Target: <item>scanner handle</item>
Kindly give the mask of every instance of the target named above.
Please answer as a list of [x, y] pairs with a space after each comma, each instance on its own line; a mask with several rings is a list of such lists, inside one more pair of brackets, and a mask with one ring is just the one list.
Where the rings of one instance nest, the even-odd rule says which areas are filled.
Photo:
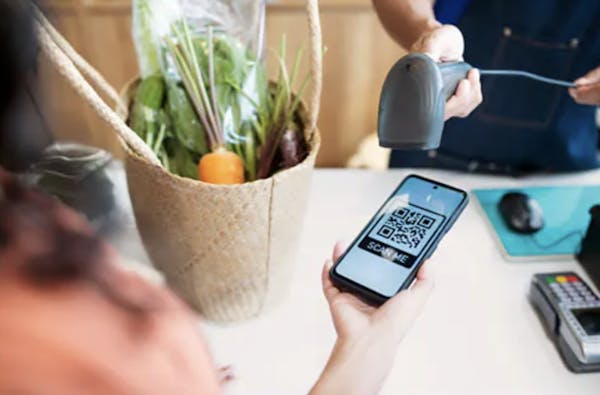
[[438, 67], [440, 71], [442, 77], [443, 83], [443, 91], [447, 101], [454, 93], [458, 85], [461, 80], [466, 78], [467, 74], [472, 68], [471, 64], [461, 61], [456, 62], [452, 62], [438, 63]]

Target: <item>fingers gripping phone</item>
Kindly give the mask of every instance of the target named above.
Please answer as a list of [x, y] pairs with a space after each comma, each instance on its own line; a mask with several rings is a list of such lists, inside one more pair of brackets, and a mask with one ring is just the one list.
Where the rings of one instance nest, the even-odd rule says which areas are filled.
[[411, 285], [421, 264], [431, 256], [441, 239], [452, 226], [468, 203], [468, 194], [456, 188], [415, 175], [411, 175], [405, 178], [356, 238], [344, 254], [339, 258], [330, 271], [330, 278], [336, 287], [356, 294], [367, 302], [379, 306], [397, 293]]

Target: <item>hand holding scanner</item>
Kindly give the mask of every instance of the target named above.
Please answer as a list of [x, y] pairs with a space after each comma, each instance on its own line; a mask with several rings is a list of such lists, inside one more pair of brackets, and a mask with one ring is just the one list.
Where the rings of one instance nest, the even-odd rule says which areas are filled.
[[429, 149], [438, 147], [440, 143], [444, 121], [444, 110], [446, 100], [451, 97], [456, 90], [458, 83], [465, 78], [468, 72], [472, 67], [468, 63], [462, 62], [436, 63], [428, 55], [415, 53], [400, 59], [389, 72], [383, 86], [380, 99], [378, 119], [378, 134], [380, 145], [384, 147], [406, 149]]
[[[384, 82], [380, 98], [378, 118], [378, 136], [380, 145], [384, 147], [407, 150], [425, 150], [439, 148], [444, 122], [445, 103], [454, 93], [459, 83], [473, 67], [465, 62], [455, 62], [437, 63], [426, 54], [412, 53], [400, 59], [389, 72]], [[573, 82], [558, 80], [519, 70], [480, 70], [481, 76], [490, 75], [528, 78], [544, 83], [568, 87], [576, 87]]]

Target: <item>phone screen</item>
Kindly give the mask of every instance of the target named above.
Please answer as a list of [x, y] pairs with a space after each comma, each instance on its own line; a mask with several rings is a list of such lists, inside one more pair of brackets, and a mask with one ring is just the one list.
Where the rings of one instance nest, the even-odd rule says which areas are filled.
[[455, 218], [464, 205], [467, 196], [465, 192], [454, 188], [415, 176], [409, 176], [402, 183], [362, 231], [343, 257], [339, 260], [334, 270], [336, 274], [385, 297], [390, 297], [397, 293], [422, 260], [430, 245], [438, 241], [446, 225]]

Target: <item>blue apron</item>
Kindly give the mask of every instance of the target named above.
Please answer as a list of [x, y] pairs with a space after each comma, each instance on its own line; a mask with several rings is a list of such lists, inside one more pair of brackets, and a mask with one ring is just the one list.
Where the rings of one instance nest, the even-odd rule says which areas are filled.
[[[595, 119], [596, 107], [575, 104], [566, 89], [520, 78], [491, 76], [482, 76], [482, 87], [484, 102], [466, 119], [453, 118], [446, 123], [440, 148], [432, 151], [393, 151], [390, 163], [391, 167], [437, 167], [480, 172], [518, 174], [536, 171], [573, 171], [598, 167], [598, 131]], [[600, 65], [600, 0], [472, 0], [457, 24], [465, 36], [465, 60], [477, 67], [496, 69], [520, 69], [563, 80], [574, 80]]]

